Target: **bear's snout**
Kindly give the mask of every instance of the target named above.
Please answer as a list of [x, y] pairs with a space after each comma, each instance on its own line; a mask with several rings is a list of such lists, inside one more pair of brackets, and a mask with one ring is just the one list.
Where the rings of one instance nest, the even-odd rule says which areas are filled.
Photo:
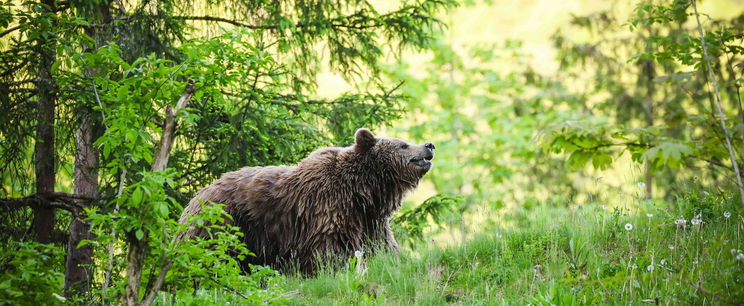
[[425, 160], [429, 160], [433, 159], [434, 155], [434, 152], [432, 148], [426, 147], [425, 151], [423, 155], [423, 159]]
[[425, 149], [424, 151], [425, 151], [423, 158], [426, 160], [430, 160], [434, 158], [434, 152], [435, 146], [433, 143], [429, 142], [428, 142], [423, 145]]
[[415, 156], [411, 158], [410, 162], [424, 170], [424, 173], [430, 169], [432, 165], [431, 161], [434, 157], [434, 149], [435, 147], [433, 143], [426, 143], [422, 146], [418, 147], [418, 151]]

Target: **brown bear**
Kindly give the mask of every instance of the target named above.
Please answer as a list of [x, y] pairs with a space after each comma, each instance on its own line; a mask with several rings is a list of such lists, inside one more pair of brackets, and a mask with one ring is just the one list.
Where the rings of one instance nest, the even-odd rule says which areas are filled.
[[[250, 256], [241, 262], [242, 269], [248, 269], [248, 264], [272, 266], [283, 270], [290, 263], [297, 265], [300, 271], [311, 275], [317, 268], [316, 258], [320, 254], [331, 254], [338, 259], [349, 258], [355, 251], [368, 250], [381, 246], [394, 250], [399, 249], [389, 224], [390, 217], [398, 209], [405, 194], [415, 188], [422, 177], [431, 169], [435, 146], [431, 143], [416, 145], [395, 138], [375, 137], [368, 129], [360, 128], [355, 135], [355, 144], [348, 147], [332, 147], [318, 149], [294, 166], [245, 167], [239, 170], [223, 174], [221, 178], [199, 191], [182, 213], [180, 222], [185, 223], [189, 215], [197, 214], [201, 209], [201, 203], [224, 203], [226, 212], [233, 217], [231, 224], [238, 226], [244, 234], [243, 241], [256, 257]], [[192, 229], [185, 236], [205, 235], [204, 230]]]

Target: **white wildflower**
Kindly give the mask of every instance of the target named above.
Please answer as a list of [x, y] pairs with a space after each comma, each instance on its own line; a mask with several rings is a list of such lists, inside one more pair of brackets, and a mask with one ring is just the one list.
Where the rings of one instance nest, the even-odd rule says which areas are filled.
[[692, 264], [694, 265], [698, 265], [699, 263], [699, 262], [697, 259], [693, 261]]
[[666, 259], [662, 259], [659, 264], [663, 266], [664, 265], [666, 264]]
[[633, 225], [629, 223], [628, 222], [625, 226], [625, 228], [628, 232], [629, 231], [633, 229]]
[[607, 210], [607, 207], [605, 205], [601, 205], [601, 209], [603, 210]]
[[654, 216], [654, 215], [649, 213], [645, 215], [649, 218], [655, 217]]
[[367, 268], [362, 259], [363, 254], [364, 256], [364, 251], [358, 250], [354, 252], [354, 255], [356, 259], [356, 271], [359, 275], [363, 275], [367, 273]]
[[671, 250], [674, 250], [675, 248], [675, 246], [670, 244], [669, 246], [668, 244], [668, 248]]
[[637, 269], [637, 265], [635, 264], [634, 264], [629, 267], [632, 269]]
[[728, 219], [729, 217], [730, 219], [731, 213], [727, 211], [723, 213], [724, 218]]
[[701, 216], [701, 214], [697, 214], [692, 220], [691, 218], [691, 224], [694, 225], [698, 225], [702, 223]]
[[738, 253], [742, 253], [742, 251], [737, 249], [732, 249], [731, 248], [730, 253], [733, 255]]
[[687, 221], [688, 220], [682, 219], [676, 219], [674, 223], [679, 226], [683, 226], [684, 227], [686, 225]]
[[744, 253], [739, 253], [736, 257], [737, 260], [744, 260]]
[[638, 182], [637, 185], [639, 188], [643, 188], [647, 185], [643, 182]]
[[655, 269], [654, 268], [653, 264], [647, 266], [647, 271], [651, 272]]

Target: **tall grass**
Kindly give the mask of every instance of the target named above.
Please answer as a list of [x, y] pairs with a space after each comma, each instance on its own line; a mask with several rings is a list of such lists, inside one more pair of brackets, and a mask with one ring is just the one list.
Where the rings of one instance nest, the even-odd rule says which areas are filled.
[[[422, 244], [415, 247], [418, 252], [403, 252], [397, 255], [381, 254], [365, 258], [366, 270], [356, 265], [353, 258], [345, 269], [335, 271], [323, 270], [315, 277], [287, 276], [284, 285], [289, 293], [286, 303], [320, 305], [369, 304], [424, 304], [460, 303], [472, 305], [511, 304], [519, 305], [630, 304], [656, 303], [663, 304], [723, 304], [744, 302], [744, 258], [741, 234], [744, 229], [744, 217], [733, 198], [694, 192], [669, 205], [657, 206], [649, 202], [639, 204], [634, 210], [607, 209], [599, 205], [588, 205], [571, 208], [542, 206], [514, 212], [506, 217], [516, 221], [515, 227], [489, 229], [463, 245], [441, 249]], [[214, 302], [223, 299], [214, 295]]]

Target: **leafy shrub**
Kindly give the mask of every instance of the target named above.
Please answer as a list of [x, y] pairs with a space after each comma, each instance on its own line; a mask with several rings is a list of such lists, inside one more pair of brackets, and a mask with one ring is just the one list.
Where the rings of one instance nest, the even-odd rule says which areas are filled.
[[402, 210], [393, 218], [393, 223], [396, 228], [396, 232], [402, 234], [402, 238], [409, 242], [420, 241], [424, 239], [424, 230], [430, 225], [429, 218], [437, 225], [442, 225], [442, 219], [447, 213], [451, 212], [463, 202], [463, 196], [453, 196], [442, 194], [438, 194], [427, 199], [420, 205], [416, 207]]
[[63, 281], [63, 274], [60, 269], [49, 268], [61, 264], [55, 260], [64, 259], [60, 248], [56, 246], [24, 241], [15, 241], [11, 240], [4, 249], [0, 250], [0, 305], [60, 304], [66, 300], [56, 292], [61, 292]]

